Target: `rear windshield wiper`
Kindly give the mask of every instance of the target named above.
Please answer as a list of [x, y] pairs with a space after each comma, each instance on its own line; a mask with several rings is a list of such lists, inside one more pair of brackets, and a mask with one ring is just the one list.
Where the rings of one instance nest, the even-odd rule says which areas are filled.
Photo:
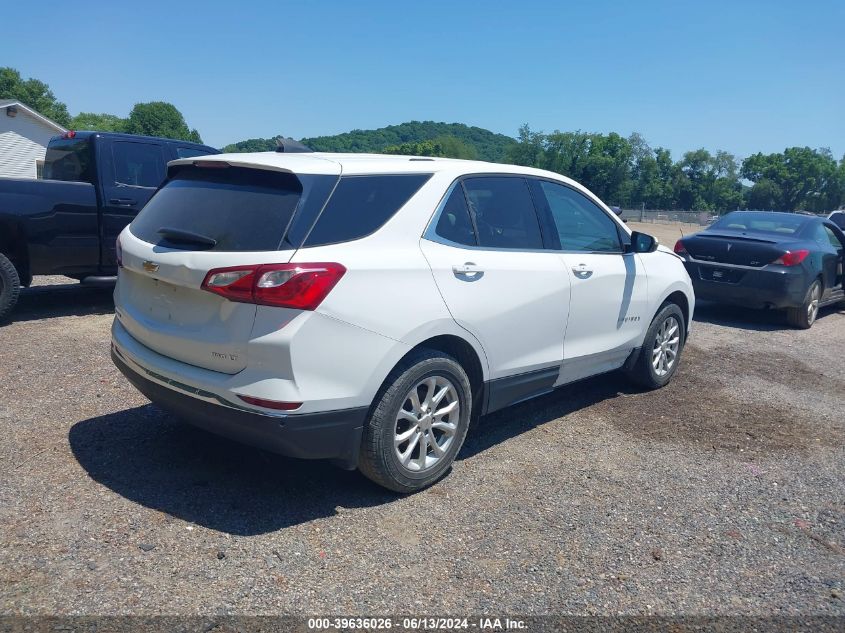
[[217, 244], [217, 240], [207, 236], [193, 232], [175, 228], [167, 227], [162, 227], [156, 232], [170, 242], [178, 243], [193, 244], [203, 246], [210, 248]]

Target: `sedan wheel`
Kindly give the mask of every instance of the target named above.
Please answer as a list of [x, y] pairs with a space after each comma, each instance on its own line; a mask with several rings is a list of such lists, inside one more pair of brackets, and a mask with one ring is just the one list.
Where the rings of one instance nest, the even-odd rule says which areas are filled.
[[803, 304], [798, 307], [787, 309], [787, 320], [794, 327], [802, 329], [809, 329], [814, 323], [817, 318], [822, 294], [822, 287], [820, 281], [816, 280], [809, 286]]

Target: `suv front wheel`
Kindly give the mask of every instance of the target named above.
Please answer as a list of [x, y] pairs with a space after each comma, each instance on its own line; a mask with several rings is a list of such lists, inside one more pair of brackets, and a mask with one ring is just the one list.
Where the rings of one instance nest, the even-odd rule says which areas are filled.
[[389, 489], [403, 493], [415, 492], [431, 485], [448, 471], [463, 443], [468, 429], [472, 405], [470, 382], [462, 366], [452, 357], [434, 350], [421, 350], [408, 356], [391, 373], [376, 399], [371, 415], [365, 428], [359, 466], [362, 473], [373, 481]]
[[665, 303], [654, 317], [645, 336], [638, 359], [628, 373], [630, 378], [636, 383], [648, 389], [655, 389], [666, 386], [676, 371], [685, 342], [686, 333], [684, 316], [679, 306], [673, 303]]

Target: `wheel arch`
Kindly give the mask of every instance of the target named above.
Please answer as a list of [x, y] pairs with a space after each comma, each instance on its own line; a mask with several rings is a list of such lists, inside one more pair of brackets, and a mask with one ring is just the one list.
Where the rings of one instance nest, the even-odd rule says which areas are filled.
[[29, 258], [23, 228], [16, 222], [7, 220], [0, 221], [0, 253], [9, 259], [17, 270], [22, 285], [28, 285], [27, 281], [30, 276], [30, 271]]

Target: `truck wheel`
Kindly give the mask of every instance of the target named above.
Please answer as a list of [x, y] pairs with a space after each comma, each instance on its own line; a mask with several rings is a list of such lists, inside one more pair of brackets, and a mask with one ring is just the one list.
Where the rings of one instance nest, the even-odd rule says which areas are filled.
[[359, 465], [360, 472], [376, 483], [395, 492], [408, 493], [420, 490], [434, 483], [448, 471], [465, 439], [471, 417], [472, 399], [470, 382], [462, 366], [452, 357], [434, 350], [420, 350], [407, 358], [389, 375], [382, 389], [376, 397], [370, 418], [365, 426]]
[[11, 312], [15, 306], [18, 300], [20, 291], [20, 279], [16, 268], [8, 258], [0, 253], [0, 321], [3, 321]]
[[788, 308], [786, 312], [788, 323], [794, 327], [801, 329], [809, 329], [813, 324], [817, 318], [822, 291], [821, 283], [816, 279], [808, 289], [802, 306], [795, 308]]
[[676, 371], [685, 342], [685, 323], [683, 313], [678, 305], [671, 303], [665, 303], [653, 319], [645, 336], [640, 354], [632, 368], [628, 372], [629, 378], [637, 384], [648, 389], [655, 389], [666, 386]]

